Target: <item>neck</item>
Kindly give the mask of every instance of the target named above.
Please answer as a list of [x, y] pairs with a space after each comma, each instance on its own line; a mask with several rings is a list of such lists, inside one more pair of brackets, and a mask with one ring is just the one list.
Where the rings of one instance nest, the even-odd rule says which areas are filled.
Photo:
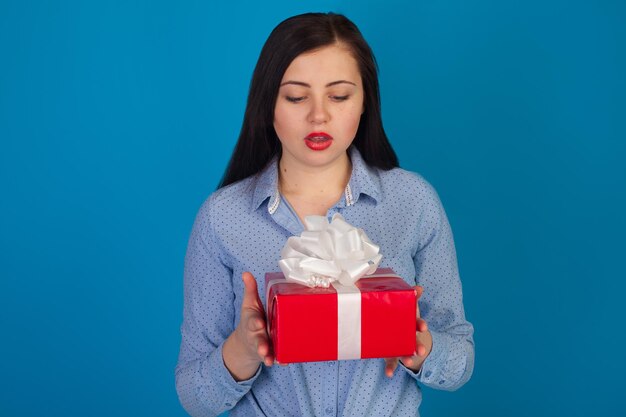
[[352, 169], [351, 162], [346, 152], [344, 157], [340, 158], [327, 166], [313, 167], [298, 165], [283, 157], [279, 163], [279, 185], [282, 194], [288, 196], [295, 196], [313, 198], [336, 196], [341, 194], [349, 181]]

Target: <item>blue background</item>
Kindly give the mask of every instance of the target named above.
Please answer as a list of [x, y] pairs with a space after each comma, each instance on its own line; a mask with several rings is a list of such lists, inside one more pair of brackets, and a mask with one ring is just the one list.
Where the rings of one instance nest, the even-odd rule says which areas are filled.
[[624, 355], [623, 307], [626, 192], [625, 144], [626, 132], [626, 3], [622, 1], [504, 1], [498, 0], [222, 2], [194, 1], [35, 1], [0, 0], [0, 416], [184, 416], [173, 387], [182, 312], [182, 268], [187, 239], [197, 208], [217, 186], [239, 131], [251, 74], [263, 41], [275, 25], [288, 16], [311, 10], [344, 12], [357, 23], [375, 51], [379, 64], [385, 126], [404, 168], [422, 173], [439, 191], [454, 230], [464, 288], [466, 313], [476, 328], [476, 368], [472, 381], [455, 393], [424, 389], [423, 416], [610, 416], [623, 411]]

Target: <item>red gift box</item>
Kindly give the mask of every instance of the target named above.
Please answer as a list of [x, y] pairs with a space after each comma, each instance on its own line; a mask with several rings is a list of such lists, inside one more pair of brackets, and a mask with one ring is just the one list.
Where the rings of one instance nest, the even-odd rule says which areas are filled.
[[333, 285], [328, 288], [312, 288], [285, 280], [283, 272], [266, 273], [268, 332], [272, 342], [276, 362], [283, 363], [326, 361], [344, 359], [375, 358], [409, 356], [414, 354], [416, 347], [416, 291], [389, 268], [378, 268], [374, 274], [362, 278], [356, 282], [356, 288]]

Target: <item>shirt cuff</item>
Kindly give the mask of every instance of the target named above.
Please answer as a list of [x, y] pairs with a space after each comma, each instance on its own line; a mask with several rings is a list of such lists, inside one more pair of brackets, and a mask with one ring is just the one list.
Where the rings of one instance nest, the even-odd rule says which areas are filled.
[[433, 347], [430, 354], [424, 363], [417, 378], [421, 383], [435, 388], [439, 388], [446, 383], [444, 376], [447, 357], [452, 343], [452, 337], [445, 333], [435, 331], [431, 331], [431, 335], [433, 340]]
[[234, 379], [224, 363], [222, 354], [223, 342], [209, 355], [207, 363], [208, 371], [215, 375], [218, 385], [222, 387], [223, 398], [223, 407], [231, 410], [242, 397], [248, 393], [261, 371], [262, 365], [260, 365], [255, 374], [250, 378], [239, 382]]
[[400, 365], [405, 369], [407, 373], [417, 380], [425, 384], [430, 385], [434, 382], [441, 373], [445, 364], [445, 352], [448, 352], [450, 340], [445, 333], [430, 330], [432, 341], [432, 346], [431, 351], [418, 372], [413, 371], [407, 367], [400, 361]]

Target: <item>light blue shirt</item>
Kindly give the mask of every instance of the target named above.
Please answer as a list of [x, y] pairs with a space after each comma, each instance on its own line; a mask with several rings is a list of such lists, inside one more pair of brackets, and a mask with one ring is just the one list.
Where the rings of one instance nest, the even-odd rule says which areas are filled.
[[192, 230], [185, 261], [184, 284], [184, 316], [181, 328], [182, 340], [176, 373], [176, 388], [182, 405], [191, 416], [214, 416], [231, 409], [230, 416], [418, 416], [422, 385], [438, 389], [455, 390], [471, 377], [474, 361], [473, 327], [465, 318], [456, 255], [451, 230], [442, 205], [433, 187], [418, 175], [398, 168], [387, 171], [369, 167], [355, 148], [351, 148], [352, 174], [343, 196], [328, 212], [329, 219], [336, 213], [341, 213], [349, 224], [364, 229], [369, 238], [379, 246], [383, 257], [380, 267], [392, 267], [409, 285], [423, 285], [424, 292], [419, 302], [421, 316], [427, 321], [433, 340], [432, 350], [418, 374], [400, 365], [391, 379], [384, 375], [384, 359], [354, 360], [291, 364], [287, 366], [261, 367], [250, 380], [236, 382], [225, 367], [222, 357], [222, 345], [239, 321], [243, 290], [241, 274], [249, 270], [256, 278], [261, 299], [265, 305], [264, 273], [278, 270], [280, 252], [288, 238], [303, 231], [302, 223], [278, 190], [277, 160], [273, 161], [259, 174], [218, 190], [209, 197], [201, 207]]

